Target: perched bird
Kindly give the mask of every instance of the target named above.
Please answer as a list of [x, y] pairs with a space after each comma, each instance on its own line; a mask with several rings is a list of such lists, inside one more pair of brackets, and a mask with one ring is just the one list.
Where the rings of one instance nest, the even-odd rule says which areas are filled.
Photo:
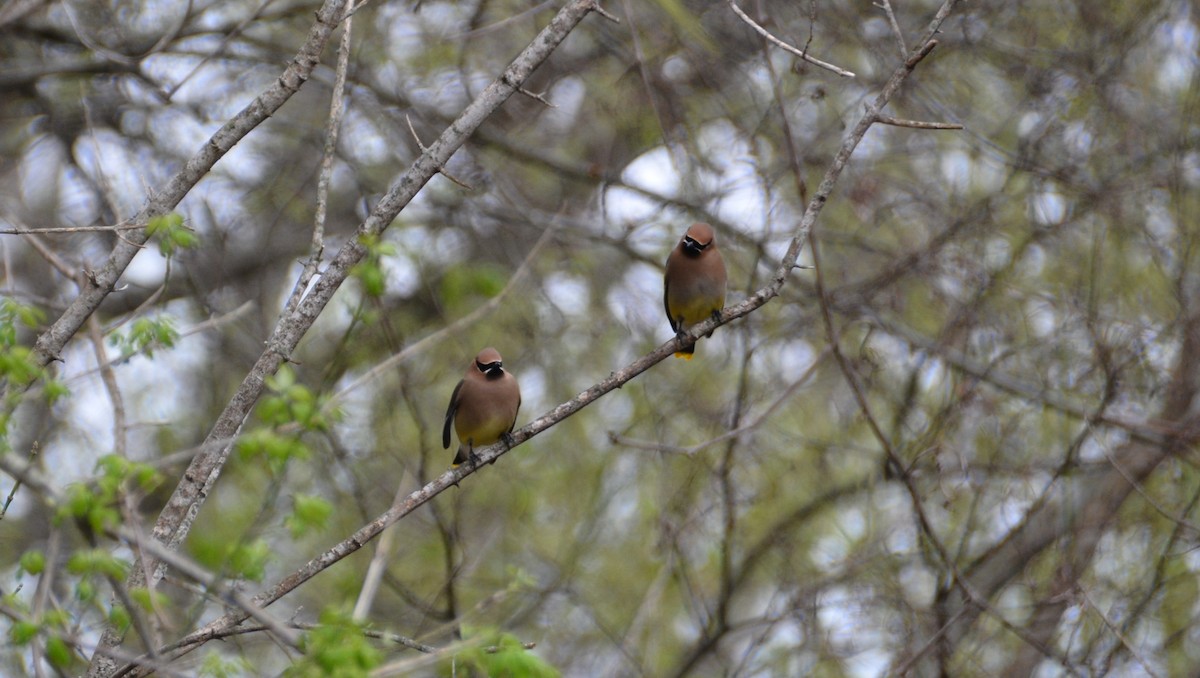
[[[692, 327], [710, 317], [718, 316], [724, 305], [727, 276], [722, 256], [717, 247], [713, 228], [707, 223], [694, 223], [687, 231], [667, 259], [664, 280], [664, 303], [669, 322], [678, 340]], [[695, 344], [679, 349], [674, 356], [691, 360]]]
[[492, 444], [503, 438], [507, 443], [514, 427], [521, 400], [518, 382], [512, 374], [504, 370], [501, 356], [496, 349], [489, 347], [480, 351], [454, 390], [447, 409], [443, 432], [443, 448], [450, 446], [450, 432], [452, 424], [460, 444], [452, 464], [457, 466], [469, 460], [474, 464], [477, 460], [474, 449]]

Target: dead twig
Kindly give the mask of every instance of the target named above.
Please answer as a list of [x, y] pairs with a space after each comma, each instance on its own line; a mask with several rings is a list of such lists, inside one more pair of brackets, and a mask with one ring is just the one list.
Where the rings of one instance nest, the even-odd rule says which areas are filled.
[[771, 43], [811, 64], [830, 71], [842, 77], [856, 77], [855, 73], [819, 59], [808, 54], [806, 50], [799, 49], [777, 38], [753, 20], [736, 4], [735, 0], [727, 0], [728, 5], [739, 18]]

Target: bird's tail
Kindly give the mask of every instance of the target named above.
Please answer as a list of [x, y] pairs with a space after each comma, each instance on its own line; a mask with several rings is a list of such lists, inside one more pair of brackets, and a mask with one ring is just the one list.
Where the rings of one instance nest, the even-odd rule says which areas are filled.
[[460, 445], [452, 463], [452, 468], [460, 465], [468, 461], [468, 456], [464, 446]]
[[687, 360], [692, 360], [695, 348], [694, 345], [677, 351], [673, 354], [677, 358], [681, 358]]

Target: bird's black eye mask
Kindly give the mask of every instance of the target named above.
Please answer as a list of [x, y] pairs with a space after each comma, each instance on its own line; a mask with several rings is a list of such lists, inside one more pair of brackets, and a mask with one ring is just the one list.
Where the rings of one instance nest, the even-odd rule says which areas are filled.
[[689, 236], [684, 236], [684, 245], [685, 249], [697, 252], [697, 253], [701, 252], [708, 247], [710, 243], [706, 243], [702, 244]]
[[502, 362], [498, 361], [484, 364], [476, 360], [476, 365], [478, 370], [490, 376], [498, 376], [502, 371]]

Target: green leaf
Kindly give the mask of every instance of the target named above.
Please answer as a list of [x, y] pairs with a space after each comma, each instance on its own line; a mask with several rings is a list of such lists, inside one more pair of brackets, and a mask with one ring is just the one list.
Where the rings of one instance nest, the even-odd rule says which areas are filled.
[[363, 287], [363, 291], [368, 297], [379, 298], [386, 290], [386, 275], [377, 261], [367, 259], [354, 266], [351, 270], [351, 275], [360, 281]]
[[18, 323], [28, 328], [33, 329], [40, 327], [45, 320], [45, 312], [38, 308], [23, 304], [11, 298], [0, 299], [0, 325], [10, 325]]
[[250, 543], [238, 546], [230, 555], [229, 566], [232, 571], [239, 576], [252, 581], [260, 581], [265, 573], [265, 567], [271, 555], [271, 548], [264, 539], [258, 539]]
[[46, 403], [52, 405], [70, 394], [68, 387], [61, 381], [54, 379], [48, 379], [44, 383], [43, 392]]
[[127, 609], [123, 606], [117, 605], [110, 610], [108, 617], [108, 622], [119, 631], [124, 632], [131, 625], [131, 617]]
[[15, 621], [10, 628], [9, 635], [10, 640], [13, 644], [18, 646], [27, 644], [36, 636], [40, 629], [38, 625], [29, 621]]
[[325, 609], [320, 616], [320, 626], [304, 634], [301, 648], [306, 655], [287, 669], [284, 675], [292, 677], [325, 676], [336, 676], [350, 678], [365, 676], [382, 661], [383, 654], [373, 646], [363, 633], [363, 626], [352, 621], [347, 614], [333, 609]]
[[97, 548], [76, 552], [67, 561], [67, 572], [78, 575], [101, 575], [114, 578], [122, 582], [127, 574], [127, 563], [113, 556], [105, 550]]
[[293, 497], [293, 513], [284, 521], [294, 538], [300, 538], [307, 530], [323, 528], [333, 510], [332, 504], [321, 497], [300, 494]]
[[209, 652], [205, 657], [201, 665], [198, 675], [210, 678], [236, 678], [241, 676], [254, 674], [253, 667], [243, 659], [226, 659], [216, 652]]
[[170, 316], [163, 315], [155, 318], [139, 318], [133, 321], [125, 334], [115, 334], [108, 340], [114, 345], [121, 348], [123, 356], [127, 357], [143, 353], [148, 357], [153, 357], [154, 351], [159, 348], [173, 348], [179, 337], [178, 331], [175, 327], [175, 320]]
[[82, 602], [88, 602], [94, 599], [97, 593], [95, 585], [89, 577], [78, 581], [75, 588], [75, 593], [76, 599]]
[[140, 607], [146, 611], [152, 611], [157, 607], [162, 608], [169, 604], [169, 598], [161, 592], [156, 591], [152, 592], [143, 586], [129, 589], [129, 597]]
[[23, 346], [11, 346], [4, 350], [0, 351], [0, 379], [6, 379], [16, 386], [22, 387], [31, 383], [42, 375], [43, 371], [34, 358], [31, 350]]
[[183, 217], [176, 212], [151, 218], [147, 225], [147, 232], [150, 237], [156, 239], [161, 253], [168, 257], [174, 254], [176, 250], [194, 247], [199, 241], [195, 233], [190, 230], [185, 226]]
[[296, 381], [294, 371], [287, 365], [282, 365], [274, 375], [267, 376], [264, 381], [268, 388], [277, 393], [285, 391], [293, 385]]
[[42, 621], [44, 627], [66, 629], [75, 621], [70, 611], [63, 609], [53, 609], [47, 611], [43, 614]]
[[471, 265], [464, 264], [447, 269], [444, 273], [440, 286], [441, 299], [449, 307], [453, 307], [476, 304], [480, 298], [490, 298], [496, 296], [505, 286], [508, 274], [506, 270], [494, 265], [485, 263], [476, 263]]
[[29, 574], [34, 575], [41, 574], [44, 569], [45, 563], [45, 558], [43, 553], [39, 551], [28, 551], [22, 554], [19, 562], [21, 570]]
[[458, 655], [456, 659], [464, 665], [475, 667], [481, 674], [494, 678], [556, 678], [561, 675], [557, 669], [524, 647], [520, 640], [509, 634], [501, 634], [494, 631], [486, 631], [471, 638], [479, 643]]
[[45, 646], [45, 651], [46, 657], [51, 664], [59, 669], [64, 668], [71, 664], [73, 658], [69, 647], [65, 641], [59, 636], [52, 636], [47, 639]]

